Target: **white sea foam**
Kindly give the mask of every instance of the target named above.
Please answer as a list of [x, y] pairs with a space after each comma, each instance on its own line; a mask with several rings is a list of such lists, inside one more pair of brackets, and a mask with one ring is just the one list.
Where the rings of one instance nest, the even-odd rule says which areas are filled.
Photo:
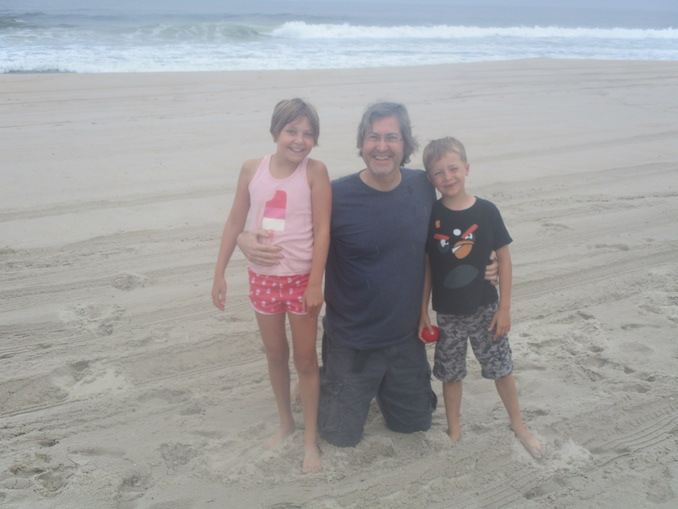
[[524, 39], [559, 38], [582, 39], [580, 38], [627, 40], [657, 39], [678, 40], [678, 29], [669, 28], [665, 29], [591, 28], [569, 28], [554, 26], [542, 26], [488, 27], [443, 25], [423, 26], [410, 26], [406, 25], [389, 27], [371, 26], [357, 26], [346, 24], [310, 24], [300, 21], [288, 22], [271, 32], [272, 36], [278, 37], [304, 39], [431, 39], [450, 40], [466, 38], [510, 37]]

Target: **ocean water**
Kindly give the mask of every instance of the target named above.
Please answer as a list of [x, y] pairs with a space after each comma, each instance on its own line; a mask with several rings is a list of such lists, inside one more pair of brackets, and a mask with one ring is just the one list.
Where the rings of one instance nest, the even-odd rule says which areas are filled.
[[166, 0], [0, 0], [0, 73], [21, 72], [135, 72], [352, 68], [508, 60], [541, 57], [570, 59], [641, 60], [678, 60], [678, 1], [646, 0], [641, 8], [623, 0], [594, 2], [502, 0], [392, 1], [377, 0], [360, 2], [335, 0], [296, 1]]

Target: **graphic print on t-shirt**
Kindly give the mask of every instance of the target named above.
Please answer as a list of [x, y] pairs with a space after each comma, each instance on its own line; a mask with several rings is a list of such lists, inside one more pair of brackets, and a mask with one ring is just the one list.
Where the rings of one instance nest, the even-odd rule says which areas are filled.
[[[464, 231], [458, 228], [452, 229], [451, 235], [447, 235], [440, 233], [434, 233], [434, 239], [438, 241], [438, 248], [441, 253], [450, 253], [459, 260], [466, 258], [472, 251], [476, 240], [475, 232], [478, 228], [478, 224], [474, 224]], [[444, 281], [444, 286], [451, 289], [461, 288], [468, 285], [475, 279], [479, 272], [477, 268], [471, 265], [465, 264], [457, 265], [449, 272]], [[436, 228], [440, 228], [440, 221], [436, 221]]]
[[273, 198], [265, 203], [264, 213], [262, 223], [262, 228], [271, 232], [276, 231], [285, 231], [285, 221], [287, 196], [286, 192], [282, 190], [277, 190]]

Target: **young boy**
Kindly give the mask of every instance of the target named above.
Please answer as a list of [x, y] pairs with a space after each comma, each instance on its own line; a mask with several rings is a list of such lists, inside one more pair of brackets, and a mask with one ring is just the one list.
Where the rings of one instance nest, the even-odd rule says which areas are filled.
[[[419, 332], [432, 327], [428, 315], [429, 298], [432, 289], [432, 307], [437, 313], [437, 322], [440, 329], [440, 340], [436, 343], [433, 374], [443, 382], [443, 392], [450, 439], [455, 442], [461, 439], [460, 412], [463, 379], [466, 375], [467, 340], [470, 339], [474, 353], [482, 367], [482, 377], [495, 380], [496, 387], [509, 416], [511, 428], [524, 446], [535, 458], [543, 457], [544, 447], [526, 428], [522, 419], [513, 372], [512, 356], [507, 334], [510, 329], [510, 295], [512, 279], [512, 268], [508, 245], [512, 241], [495, 204], [466, 192], [465, 181], [470, 169], [462, 143], [450, 137], [431, 141], [424, 150], [423, 158], [428, 177], [442, 196], [435, 204], [432, 211], [427, 242], [427, 265]], [[495, 287], [484, 279], [484, 270], [493, 249], [497, 254], [499, 275], [499, 296]]]

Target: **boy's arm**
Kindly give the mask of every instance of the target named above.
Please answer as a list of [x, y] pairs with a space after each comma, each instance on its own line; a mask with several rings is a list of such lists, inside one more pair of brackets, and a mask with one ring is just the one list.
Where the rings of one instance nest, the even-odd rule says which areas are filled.
[[494, 317], [488, 330], [492, 330], [496, 328], [494, 338], [495, 340], [507, 334], [510, 329], [510, 308], [512, 277], [512, 266], [509, 248], [507, 244], [496, 251], [498, 264], [499, 286], [499, 298], [498, 309]]
[[227, 287], [225, 279], [225, 272], [236, 245], [238, 235], [244, 229], [250, 205], [248, 186], [254, 172], [258, 166], [257, 160], [249, 160], [244, 163], [241, 169], [232, 206], [223, 230], [214, 276], [212, 291], [213, 304], [220, 310], [225, 310], [226, 291]]
[[308, 168], [309, 182], [311, 189], [311, 195], [313, 230], [313, 243], [312, 262], [307, 289], [304, 294], [303, 306], [310, 319], [317, 319], [323, 304], [322, 282], [329, 250], [330, 236], [330, 226], [332, 202], [331, 184], [326, 166], [321, 161], [310, 160]]
[[422, 333], [423, 329], [428, 328], [432, 333], [430, 320], [428, 312], [432, 285], [432, 276], [429, 256], [427, 253], [425, 261], [424, 284], [421, 307], [419, 327], [418, 328], [418, 338], [423, 341]]

